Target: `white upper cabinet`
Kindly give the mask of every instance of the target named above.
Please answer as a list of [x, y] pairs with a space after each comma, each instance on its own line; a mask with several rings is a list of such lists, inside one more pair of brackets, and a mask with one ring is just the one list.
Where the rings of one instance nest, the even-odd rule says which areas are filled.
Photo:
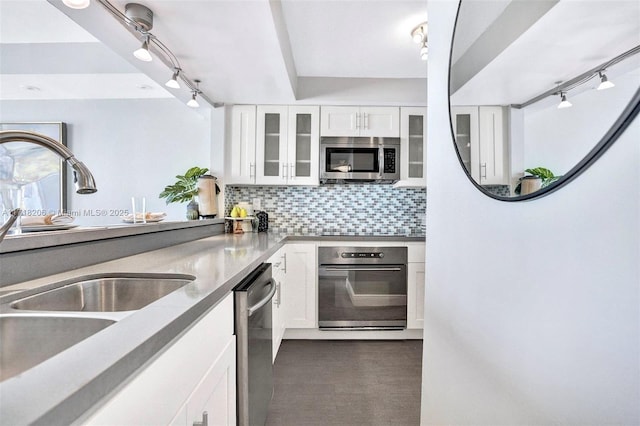
[[400, 137], [401, 145], [400, 156], [401, 154], [400, 163], [401, 180], [394, 185], [404, 187], [409, 186], [422, 187], [426, 186], [425, 152], [426, 150], [426, 129], [427, 125], [426, 120], [427, 111], [426, 107], [400, 107]]
[[480, 183], [486, 185], [496, 185], [509, 184], [508, 175], [505, 169], [507, 158], [506, 154], [507, 150], [506, 142], [508, 134], [505, 127], [507, 120], [505, 119], [506, 109], [499, 106], [481, 106], [479, 109], [479, 132], [480, 150], [479, 154], [480, 158]]
[[288, 106], [257, 106], [257, 112], [256, 161], [257, 165], [256, 169], [257, 183], [264, 184], [285, 184], [286, 182], [288, 165], [287, 160], [287, 138], [288, 134], [287, 130]]
[[252, 105], [239, 105], [232, 108], [231, 156], [229, 165], [230, 171], [227, 178], [229, 184], [250, 184], [255, 183], [256, 171], [256, 106]]
[[321, 128], [320, 132], [321, 136], [363, 136], [396, 137], [400, 137], [400, 113], [398, 107], [369, 107], [325, 106], [321, 107]]
[[235, 106], [233, 110], [231, 148], [231, 175], [229, 183], [236, 184], [290, 185], [319, 185], [319, 106], [266, 106]]
[[290, 106], [288, 109], [288, 143], [287, 152], [288, 162], [287, 183], [290, 185], [319, 185], [319, 134], [320, 108], [317, 106]]
[[457, 146], [464, 165], [474, 180], [481, 185], [509, 185], [508, 162], [508, 146], [506, 108], [498, 106], [466, 106], [464, 107], [452, 107], [452, 124]]

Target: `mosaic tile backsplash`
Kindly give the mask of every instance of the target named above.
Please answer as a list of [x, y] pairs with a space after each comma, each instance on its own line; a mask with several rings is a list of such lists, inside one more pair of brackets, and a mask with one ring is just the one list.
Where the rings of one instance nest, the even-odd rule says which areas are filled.
[[254, 199], [261, 199], [261, 210], [269, 214], [269, 231], [292, 233], [344, 235], [395, 235], [424, 234], [424, 220], [426, 208], [426, 188], [394, 188], [390, 185], [364, 184], [345, 184], [343, 185], [325, 185], [317, 187], [295, 186], [227, 186], [225, 190], [225, 216], [228, 216], [232, 207], [239, 202], [246, 202], [252, 204]]

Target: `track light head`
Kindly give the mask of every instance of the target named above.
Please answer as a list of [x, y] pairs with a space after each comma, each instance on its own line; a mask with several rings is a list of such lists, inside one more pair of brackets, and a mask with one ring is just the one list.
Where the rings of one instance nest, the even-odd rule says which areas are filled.
[[557, 107], [559, 109], [568, 108], [572, 106], [572, 104], [567, 100], [566, 96], [566, 92], [560, 92], [561, 100]]
[[197, 96], [200, 92], [199, 87], [200, 80], [197, 79], [193, 81], [196, 83], [196, 88], [192, 90], [192, 99], [187, 102], [187, 106], [194, 108], [198, 108], [199, 104], [196, 99]]
[[427, 27], [427, 23], [423, 22], [416, 27], [411, 31], [411, 36], [413, 41], [417, 44], [419, 44], [426, 40]]
[[168, 80], [164, 85], [170, 88], [177, 89], [181, 88], [180, 87], [180, 85], [177, 79], [181, 70], [178, 68], [176, 68], [170, 80]]
[[603, 71], [599, 71], [599, 74], [601, 82], [597, 88], [597, 90], [603, 90], [615, 87], [615, 84], [608, 80], [608, 79], [604, 71], [603, 69]]
[[199, 106], [199, 104], [196, 99], [197, 93], [197, 91], [193, 91], [192, 94], [192, 99], [187, 102], [187, 106], [191, 107], [192, 108], [198, 108]]
[[146, 37], [141, 47], [135, 51], [133, 53], [134, 56], [140, 60], [145, 62], [149, 62], [152, 61], [152, 57], [149, 51], [148, 46], [148, 37]]
[[63, 0], [63, 4], [70, 8], [75, 9], [82, 9], [87, 8], [90, 4], [90, 0]]
[[423, 61], [426, 61], [428, 58], [428, 47], [426, 41], [425, 42], [424, 41], [420, 50], [420, 56]]

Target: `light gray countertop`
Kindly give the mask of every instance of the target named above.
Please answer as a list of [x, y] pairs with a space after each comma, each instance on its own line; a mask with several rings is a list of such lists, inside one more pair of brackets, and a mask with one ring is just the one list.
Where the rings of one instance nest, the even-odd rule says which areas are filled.
[[0, 383], [0, 410], [3, 424], [70, 424], [116, 389], [143, 365], [153, 359], [170, 342], [186, 330], [201, 316], [224, 298], [241, 279], [276, 252], [285, 242], [316, 241], [361, 241], [365, 240], [412, 241], [424, 241], [424, 236], [413, 237], [395, 236], [382, 237], [285, 235], [268, 233], [248, 233], [243, 235], [223, 234], [119, 259], [5, 287], [2, 291], [23, 290], [27, 292], [13, 293], [0, 297], [0, 304], [6, 307], [9, 302], [41, 290], [28, 290], [88, 275], [116, 273], [157, 273], [188, 274], [197, 277], [194, 281], [138, 311], [126, 316], [97, 334], [17, 376]]
[[26, 232], [19, 235], [7, 235], [0, 245], [0, 253], [5, 253], [78, 243], [136, 235], [202, 226], [207, 225], [224, 223], [224, 219], [208, 219], [204, 220], [184, 221], [166, 221], [143, 224], [130, 224], [124, 223], [102, 226], [79, 227], [63, 231], [37, 232]]

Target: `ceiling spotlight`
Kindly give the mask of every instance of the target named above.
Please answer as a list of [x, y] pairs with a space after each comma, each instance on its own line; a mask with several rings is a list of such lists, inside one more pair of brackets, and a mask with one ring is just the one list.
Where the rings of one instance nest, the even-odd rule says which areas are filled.
[[70, 8], [77, 9], [83, 9], [88, 7], [90, 3], [90, 0], [62, 0], [63, 4]]
[[426, 38], [427, 24], [428, 23], [424, 22], [415, 27], [411, 32], [411, 36], [413, 40], [416, 44], [422, 43]]
[[192, 90], [192, 99], [187, 102], [187, 106], [194, 108], [198, 108], [199, 104], [196, 99], [196, 98], [199, 92], [200, 94], [199, 86], [200, 80], [194, 80], [194, 81], [196, 85], [196, 88]]
[[177, 79], [181, 70], [180, 68], [175, 68], [175, 70], [170, 80], [168, 80], [165, 84], [167, 87], [175, 89], [179, 89], [180, 87], [179, 83]]
[[423, 61], [426, 61], [428, 58], [428, 49], [426, 41], [422, 43], [422, 46], [420, 50], [420, 56]]
[[149, 51], [148, 44], [149, 40], [149, 36], [146, 36], [141, 47], [133, 52], [134, 56], [140, 60], [146, 62], [148, 62], [152, 61], [152, 57]]
[[603, 90], [611, 88], [615, 86], [615, 84], [608, 80], [606, 75], [603, 70], [598, 72], [601, 82], [599, 86], [598, 85], [597, 90]]
[[199, 106], [199, 104], [196, 99], [197, 93], [197, 91], [193, 91], [192, 94], [192, 99], [187, 102], [187, 106], [194, 108], [198, 108]]
[[566, 96], [566, 92], [560, 92], [561, 100], [557, 107], [559, 109], [568, 108], [572, 106], [572, 104], [567, 100]]

